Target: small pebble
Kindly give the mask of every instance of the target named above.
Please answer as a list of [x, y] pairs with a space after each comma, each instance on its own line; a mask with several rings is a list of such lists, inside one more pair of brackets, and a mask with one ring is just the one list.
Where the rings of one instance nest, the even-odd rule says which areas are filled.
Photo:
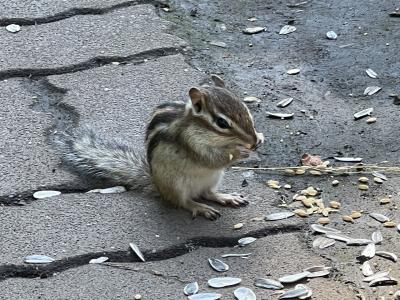
[[11, 24], [7, 26], [4, 28], [8, 31], [12, 33], [16, 33], [20, 31], [21, 29], [20, 25], [15, 24]]
[[135, 300], [139, 300], [143, 298], [142, 297], [140, 294], [136, 294], [134, 297]]

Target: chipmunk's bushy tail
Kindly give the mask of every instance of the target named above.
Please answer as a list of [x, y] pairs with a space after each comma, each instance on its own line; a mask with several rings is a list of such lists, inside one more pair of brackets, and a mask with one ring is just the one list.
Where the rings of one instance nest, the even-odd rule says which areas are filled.
[[151, 179], [149, 166], [143, 154], [138, 153], [131, 147], [119, 140], [106, 140], [89, 128], [88, 127], [77, 129], [72, 133], [57, 133], [55, 136], [55, 145], [62, 158], [65, 163], [80, 175], [86, 175], [110, 180], [115, 183], [127, 186], [132, 189], [137, 190], [153, 190], [153, 185]]

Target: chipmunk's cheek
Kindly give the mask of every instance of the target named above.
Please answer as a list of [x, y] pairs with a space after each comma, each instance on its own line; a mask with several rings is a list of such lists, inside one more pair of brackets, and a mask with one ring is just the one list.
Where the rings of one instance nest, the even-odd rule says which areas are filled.
[[257, 141], [257, 145], [263, 143], [264, 143], [264, 139], [265, 141], [263, 133], [255, 132], [256, 133]]

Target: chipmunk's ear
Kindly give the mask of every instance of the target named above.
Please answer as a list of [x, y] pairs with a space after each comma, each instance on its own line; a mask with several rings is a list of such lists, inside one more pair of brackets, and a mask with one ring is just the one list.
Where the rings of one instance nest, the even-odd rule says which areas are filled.
[[225, 84], [224, 80], [220, 77], [214, 74], [212, 74], [211, 77], [212, 81], [214, 82], [215, 86], [225, 88]]
[[189, 90], [189, 94], [194, 110], [198, 113], [202, 110], [203, 102], [203, 98], [204, 100], [205, 96], [201, 90], [198, 88], [194, 87]]

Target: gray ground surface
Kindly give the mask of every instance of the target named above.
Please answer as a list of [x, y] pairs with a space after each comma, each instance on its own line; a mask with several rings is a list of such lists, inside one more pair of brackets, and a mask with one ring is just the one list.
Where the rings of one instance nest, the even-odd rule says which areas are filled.
[[[232, 89], [242, 97], [248, 95], [260, 97], [262, 103], [250, 105], [257, 127], [266, 137], [266, 143], [258, 151], [258, 157], [246, 165], [271, 166], [297, 165], [302, 154], [308, 152], [327, 158], [338, 155], [363, 157], [365, 163], [376, 163], [387, 160], [391, 166], [399, 163], [399, 142], [398, 109], [388, 94], [399, 93], [399, 19], [387, 15], [397, 7], [395, 1], [312, 1], [290, 8], [285, 1], [197, 1], [173, 0], [169, 12], [159, 9], [160, 4], [147, 1], [100, 1], [9, 1], [0, 5], [0, 26], [15, 23], [23, 25], [20, 32], [13, 34], [1, 27], [0, 73], [2, 94], [0, 160], [0, 289], [0, 299], [131, 299], [138, 293], [145, 299], [186, 299], [181, 290], [187, 282], [198, 281], [201, 291], [210, 291], [206, 280], [216, 276], [236, 276], [242, 278], [244, 286], [253, 288], [259, 299], [276, 299], [272, 292], [254, 287], [253, 282], [257, 276], [273, 278], [300, 271], [308, 266], [322, 264], [332, 267], [330, 276], [303, 282], [313, 289], [313, 299], [356, 299], [359, 292], [369, 299], [393, 299], [392, 295], [399, 287], [395, 285], [372, 289], [364, 282], [357, 257], [363, 248], [338, 242], [332, 247], [321, 250], [311, 247], [316, 236], [308, 227], [322, 215], [271, 222], [251, 219], [275, 212], [302, 207], [301, 203], [291, 201], [294, 193], [311, 185], [319, 189], [325, 204], [334, 199], [342, 203], [341, 211], [330, 215], [331, 225], [352, 237], [368, 239], [374, 230], [380, 229], [385, 240], [376, 248], [400, 254], [400, 236], [395, 228], [386, 228], [367, 216], [371, 212], [379, 212], [399, 223], [399, 179], [393, 175], [382, 185], [371, 183], [368, 191], [357, 190], [357, 176], [339, 176], [340, 185], [332, 188], [330, 176], [283, 176], [278, 173], [229, 171], [220, 190], [240, 192], [249, 197], [250, 205], [242, 209], [219, 208], [223, 216], [214, 222], [199, 218], [192, 220], [189, 213], [171, 208], [136, 192], [102, 195], [84, 193], [95, 187], [103, 187], [104, 183], [79, 178], [64, 169], [51, 145], [53, 133], [84, 124], [90, 124], [106, 137], [124, 139], [138, 149], [142, 148], [143, 132], [148, 115], [155, 105], [164, 101], [185, 99], [188, 88], [214, 73], [221, 74]], [[225, 258], [231, 269], [222, 275], [215, 272], [207, 265], [207, 259], [229, 252], [253, 252], [249, 259]], [[400, 278], [398, 264], [375, 256], [371, 261], [374, 271], [390, 270], [393, 277]], [[57, 262], [37, 267], [23, 263], [23, 258], [31, 253], [53, 256]], [[371, 106], [378, 121], [373, 124], [353, 120], [353, 113]], [[63, 195], [34, 201], [32, 193], [43, 189], [58, 189]], [[296, 113], [292, 120], [278, 120], [265, 117], [266, 110]], [[268, 178], [292, 185], [290, 189], [271, 190], [264, 183]], [[129, 242], [135, 242], [145, 254], [147, 262], [142, 264], [129, 249]], [[364, 215], [353, 224], [343, 222], [341, 216], [361, 209]], [[251, 235], [260, 239], [244, 248], [236, 248], [238, 238]], [[241, 30], [248, 26], [265, 26], [267, 31], [254, 35], [244, 35]], [[364, 88], [372, 85], [383, 87], [380, 92], [372, 96], [362, 96]], [[110, 257], [108, 265], [89, 265], [87, 261], [100, 256]], [[278, 35], [280, 28], [289, 23], [298, 27], [295, 33]], [[294, 97], [293, 103], [285, 109], [276, 108], [276, 103], [286, 97]], [[233, 299], [233, 287], [220, 290], [224, 299]], [[334, 41], [324, 38], [329, 29], [338, 32], [338, 39]], [[378, 72], [379, 79], [369, 78], [365, 72], [366, 67]], [[222, 48], [210, 45], [209, 41], [224, 41], [228, 47]], [[300, 75], [288, 76], [286, 70], [299, 67]], [[391, 204], [379, 205], [379, 199], [391, 195]], [[243, 229], [233, 230], [232, 225], [244, 222]], [[257, 17], [255, 22], [246, 21], [251, 17]], [[249, 185], [242, 188], [243, 178]]]

